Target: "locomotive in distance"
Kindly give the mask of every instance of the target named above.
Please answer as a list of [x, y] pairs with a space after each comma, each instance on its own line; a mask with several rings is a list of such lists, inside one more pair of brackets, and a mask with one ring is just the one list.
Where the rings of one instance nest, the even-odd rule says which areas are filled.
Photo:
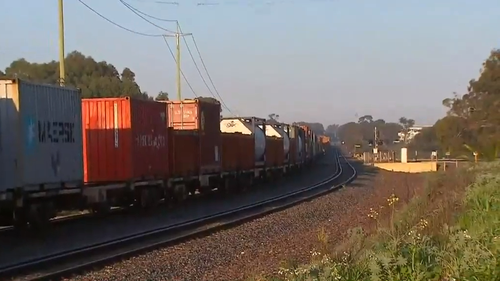
[[291, 125], [254, 117], [239, 117], [221, 118], [221, 102], [212, 98], [200, 98], [164, 102], [134, 99], [130, 97], [82, 99], [79, 89], [34, 83], [18, 79], [2, 79], [0, 83], [1, 104], [0, 133], [0, 162], [2, 175], [0, 185], [0, 224], [18, 227], [45, 225], [60, 210], [89, 209], [97, 213], [107, 213], [113, 206], [147, 208], [156, 206], [163, 200], [180, 203], [195, 192], [206, 193], [216, 189], [225, 191], [248, 186], [302, 170], [324, 153], [324, 146], [330, 144], [327, 136], [318, 136], [307, 126]]

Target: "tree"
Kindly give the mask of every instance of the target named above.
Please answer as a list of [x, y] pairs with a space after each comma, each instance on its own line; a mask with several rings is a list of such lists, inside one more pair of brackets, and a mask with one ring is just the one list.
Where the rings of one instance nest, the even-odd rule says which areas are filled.
[[158, 101], [167, 101], [169, 100], [169, 96], [167, 92], [161, 91], [160, 91], [156, 97], [155, 100]]
[[370, 115], [365, 115], [363, 116], [358, 119], [358, 123], [369, 123], [373, 122], [373, 117]]
[[278, 121], [279, 117], [279, 115], [274, 113], [272, 113], [267, 116], [269, 117], [268, 121], [272, 120], [277, 121]]
[[409, 135], [410, 128], [414, 126], [415, 122], [413, 119], [409, 119], [405, 117], [401, 117], [400, 119], [399, 117], [399, 122], [401, 125], [403, 129], [402, 134], [403, 132], [404, 139], [404, 143], [408, 144], [410, 140]]
[[[99, 62], [95, 61], [92, 57], [84, 55], [76, 50], [67, 55], [65, 60], [66, 72], [66, 85], [80, 88], [82, 92], [82, 96], [86, 98], [97, 97], [112, 97], [129, 96], [144, 99], [149, 99], [148, 95], [142, 92], [135, 80], [135, 73], [127, 67], [121, 73], [111, 64], [104, 61]], [[18, 77], [30, 81], [53, 84], [57, 84], [59, 79], [59, 66], [57, 61], [53, 61], [45, 63], [31, 63], [22, 58], [12, 62], [5, 70], [5, 76], [12, 78]]]
[[392, 148], [394, 140], [398, 139], [398, 133], [402, 130], [402, 126], [399, 123], [387, 122], [383, 119], [376, 119], [370, 115], [365, 115], [358, 119], [358, 122], [350, 122], [342, 125], [336, 130], [338, 139], [343, 142], [347, 147], [354, 147], [354, 145], [359, 144], [363, 146], [363, 151], [371, 151], [375, 137], [375, 128], [377, 128], [379, 147]]
[[500, 50], [496, 49], [491, 51], [489, 56], [482, 65], [481, 73], [479, 78], [470, 80], [467, 93], [461, 96], [455, 93], [452, 98], [447, 98], [441, 103], [448, 108], [447, 115], [458, 119], [453, 119], [455, 126], [459, 126], [460, 132], [455, 140], [449, 139], [454, 136], [447, 135], [448, 131], [444, 126], [436, 128], [436, 133], [441, 135], [449, 146], [453, 145], [456, 150], [459, 141], [466, 150], [472, 149], [487, 159], [493, 159], [497, 157], [500, 149], [500, 112], [498, 109], [500, 105]]
[[331, 124], [333, 125], [328, 125], [326, 129], [325, 130], [325, 134], [331, 138], [332, 140], [337, 141], [338, 139], [337, 135], [338, 129], [341, 126], [338, 124]]

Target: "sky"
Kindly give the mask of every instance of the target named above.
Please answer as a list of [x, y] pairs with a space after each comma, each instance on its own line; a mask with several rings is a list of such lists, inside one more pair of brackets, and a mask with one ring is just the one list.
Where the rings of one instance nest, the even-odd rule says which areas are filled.
[[[279, 114], [281, 122], [299, 121], [320, 122], [326, 125], [354, 121], [367, 114], [393, 122], [403, 116], [415, 119], [417, 124], [432, 124], [447, 112], [440, 102], [454, 93], [465, 94], [469, 80], [478, 77], [481, 64], [488, 56], [491, 49], [500, 47], [500, 2], [489, 0], [476, 1], [464, 0], [409, 0], [405, 1], [329, 0], [178, 0], [178, 5], [165, 4], [155, 0], [126, 0], [129, 4], [145, 13], [161, 18], [179, 20], [183, 31], [193, 34], [214, 84], [224, 101], [234, 114], [264, 117], [272, 113]], [[176, 95], [175, 76], [175, 64], [162, 38], [141, 36], [119, 29], [96, 15], [76, 0], [65, 1], [65, 41], [67, 53], [77, 50], [99, 61], [104, 60], [120, 69], [128, 67], [135, 71], [137, 81], [142, 89], [153, 95], [161, 91], [168, 91], [172, 99]], [[0, 7], [4, 12], [0, 18], [0, 33], [4, 35], [0, 48], [0, 68], [6, 68], [14, 59], [23, 58], [33, 62], [45, 62], [58, 59], [58, 8], [56, 0], [0, 0]], [[88, 5], [113, 21], [135, 31], [153, 34], [166, 33], [135, 15], [117, 0], [82, 0]], [[182, 68], [198, 96], [210, 96], [182, 41]], [[201, 70], [205, 74], [191, 38], [187, 37], [187, 41]], [[183, 81], [182, 95], [187, 98], [195, 96]], [[158, 25], [174, 30], [175, 24], [152, 20]], [[175, 40], [170, 38], [169, 43], [174, 46]], [[208, 2], [212, 5], [196, 5]]]

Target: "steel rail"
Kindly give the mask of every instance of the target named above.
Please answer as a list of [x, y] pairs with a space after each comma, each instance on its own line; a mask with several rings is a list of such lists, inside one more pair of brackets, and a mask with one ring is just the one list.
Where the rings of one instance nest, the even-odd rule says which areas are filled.
[[[209, 232], [270, 213], [274, 212], [313, 198], [341, 187], [356, 177], [356, 170], [345, 158], [338, 153], [335, 153], [336, 163], [336, 172], [329, 177], [313, 185], [264, 200], [233, 209], [183, 222], [160, 227], [152, 230], [145, 231], [113, 240], [71, 250], [61, 252], [43, 257], [30, 260], [15, 264], [5, 266], [0, 269], [0, 276], [8, 276], [26, 274], [28, 270], [33, 273], [23, 278], [13, 280], [40, 280], [64, 275], [70, 272], [75, 272], [96, 264], [119, 258], [181, 240], [197, 235]], [[291, 198], [324, 186], [332, 182], [343, 175], [343, 165], [340, 160], [342, 157], [354, 172], [353, 175], [341, 183], [307, 197], [300, 197], [293, 201], [244, 216], [239, 216], [214, 225], [206, 225], [213, 221], [219, 219], [230, 217], [237, 214]], [[86, 262], [80, 262], [52, 272], [36, 272], [34, 269], [47, 266], [51, 264], [56, 264], [60, 261], [68, 262], [70, 260], [83, 256], [88, 256], [96, 253], [98, 257]], [[165, 234], [179, 230], [179, 235], [175, 235], [167, 239], [161, 239], [152, 243], [148, 243], [134, 247], [133, 243], [138, 243], [145, 239], [153, 239], [158, 235]], [[125, 250], [119, 250], [121, 245], [123, 249], [127, 246], [132, 246], [132, 249]], [[104, 253], [99, 256], [100, 252]]]

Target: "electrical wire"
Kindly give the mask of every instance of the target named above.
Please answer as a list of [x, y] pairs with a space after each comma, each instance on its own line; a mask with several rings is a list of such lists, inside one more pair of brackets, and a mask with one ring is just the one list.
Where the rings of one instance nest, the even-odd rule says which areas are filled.
[[[136, 8], [124, 1], [123, 0], [119, 0], [120, 2], [137, 15], [141, 17], [143, 19], [157, 27], [161, 28], [161, 29], [165, 30], [165, 29], [158, 25], [157, 25], [146, 19], [141, 15], [143, 15], [150, 18], [167, 22], [175, 22], [179, 28], [179, 30], [181, 34], [183, 33], [177, 20], [170, 20], [158, 18], [145, 13]], [[185, 43], [189, 54], [194, 63], [195, 67], [197, 70], [203, 82], [212, 96], [216, 98], [202, 74], [200, 69], [194, 57], [185, 37], [186, 36], [182, 36], [183, 39]], [[219, 98], [221, 99], [220, 95]], [[175, 57], [174, 58], [176, 61]]]
[[[150, 15], [134, 7], [123, 0], [118, 0], [126, 7], [140, 17], [149, 23], [159, 28], [169, 32], [173, 32], [156, 24], [145, 18], [146, 17], [161, 21], [168, 22], [176, 22], [180, 33], [183, 34], [182, 30], [178, 21], [176, 20], [172, 20], [164, 19]], [[192, 35], [195, 46], [201, 62], [209, 80], [219, 99], [221, 103], [222, 107], [232, 114], [233, 114], [229, 107], [225, 103], [223, 99], [215, 86], [214, 82], [209, 73], [198, 46], [194, 37], [194, 35]], [[210, 94], [215, 98], [216, 97], [203, 75], [193, 55], [185, 36], [182, 36], [189, 54], [194, 64], [196, 69], [202, 80], [204, 84], [207, 88]], [[173, 54], [167, 42], [167, 45], [173, 56]], [[163, 40], [166, 40], [165, 36]], [[176, 60], [174, 55], [174, 60]]]
[[103, 19], [112, 24], [124, 30], [134, 34], [143, 36], [148, 37], [163, 37], [163, 35], [159, 34], [150, 34], [139, 32], [133, 30], [123, 26], [111, 20], [100, 13], [81, 0], [78, 0], [81, 4], [94, 13]]
[[158, 28], [170, 33], [177, 33], [174, 31], [172, 31], [154, 23], [146, 18], [142, 15], [137, 11], [139, 10], [135, 8], [126, 2], [122, 0], [119, 0], [122, 4], [135, 14], [141, 18], [145, 21]]
[[[199, 56], [200, 60], [209, 80], [217, 95], [220, 97], [219, 91], [217, 89], [213, 81], [204, 61], [198, 46], [195, 38], [193, 34], [192, 39], [194, 44], [197, 52]], [[221, 97], [221, 102], [224, 106], [230, 113], [234, 115], [224, 102]]]
[[[195, 91], [182, 70], [182, 68], [180, 71], [186, 83], [192, 92], [195, 97], [197, 96]], [[168, 41], [164, 35], [163, 38], [168, 48], [171, 55], [175, 62], [176, 64], [177, 62], [177, 61]]]
[[[183, 39], [186, 45], [189, 54], [197, 70], [197, 71], [208, 90], [213, 97], [216, 98], [213, 92], [210, 88], [203, 75], [202, 74], [200, 69], [194, 57], [187, 41], [185, 37], [183, 35]], [[214, 84], [204, 64], [203, 60], [199, 51], [198, 52], [199, 56], [207, 74], [207, 76], [211, 82], [212, 85], [220, 101], [223, 108], [224, 108], [230, 113], [234, 115], [230, 108], [226, 104], [214, 85]], [[183, 33], [181, 28], [179, 24], [179, 30], [182, 34]], [[192, 37], [194, 41], [194, 35], [190, 36]], [[198, 47], [195, 48], [198, 50]]]
[[[176, 59], [174, 54], [164, 35], [160, 34], [149, 34], [135, 31], [125, 27], [111, 20], [100, 13], [81, 0], [78, 0], [81, 4], [94, 13], [108, 22], [124, 30], [132, 33], [138, 35], [149, 37], [159, 37], [163, 38], [168, 47], [169, 51], [173, 58], [176, 63]], [[181, 69], [181, 73], [186, 83], [196, 97], [196, 93], [184, 74]]]

